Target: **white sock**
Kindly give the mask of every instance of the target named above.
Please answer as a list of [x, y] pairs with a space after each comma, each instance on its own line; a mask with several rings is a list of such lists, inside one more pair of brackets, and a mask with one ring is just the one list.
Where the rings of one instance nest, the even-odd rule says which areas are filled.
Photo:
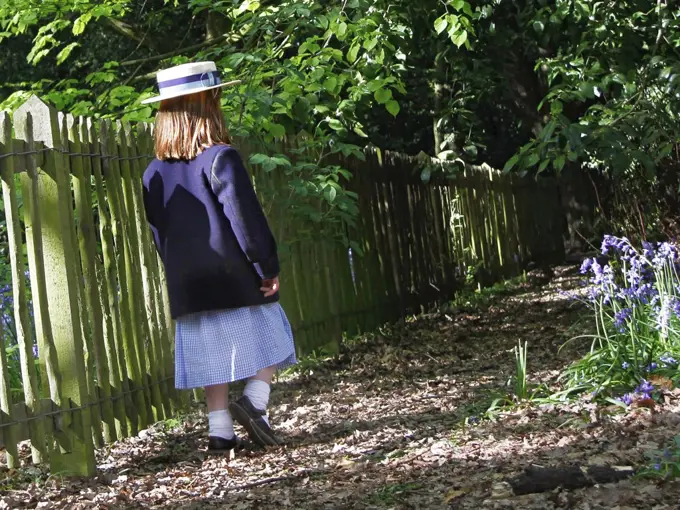
[[224, 439], [233, 439], [235, 436], [232, 417], [228, 410], [219, 410], [208, 413], [209, 429], [209, 436], [213, 436], [220, 437]]
[[[266, 410], [269, 401], [270, 391], [270, 385], [263, 381], [255, 379], [250, 379], [247, 384], [243, 392], [243, 395], [248, 397], [255, 408], [259, 410]], [[269, 424], [267, 414], [262, 417], [266, 423]]]

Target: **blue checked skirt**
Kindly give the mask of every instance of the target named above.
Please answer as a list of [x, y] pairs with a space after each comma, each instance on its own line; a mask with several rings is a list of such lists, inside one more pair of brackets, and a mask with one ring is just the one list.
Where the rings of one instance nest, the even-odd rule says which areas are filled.
[[292, 331], [288, 320], [279, 302], [265, 305], [198, 313], [179, 317], [176, 321], [175, 369], [175, 385], [177, 389], [188, 389], [232, 382], [252, 377], [261, 369], [275, 365], [281, 369], [296, 363], [296, 358]]

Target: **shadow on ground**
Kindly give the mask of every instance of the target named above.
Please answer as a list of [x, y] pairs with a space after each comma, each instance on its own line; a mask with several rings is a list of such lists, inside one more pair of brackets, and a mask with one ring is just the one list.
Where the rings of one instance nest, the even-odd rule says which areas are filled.
[[644, 451], [677, 435], [680, 405], [676, 397], [660, 413], [637, 412], [623, 413], [616, 407], [600, 410], [586, 400], [566, 405], [545, 404], [502, 410], [483, 418], [495, 398], [507, 394], [514, 369], [513, 349], [519, 340], [529, 341], [530, 382], [554, 387], [559, 371], [582, 353], [582, 346], [557, 352], [566, 340], [576, 334], [587, 313], [561, 292], [579, 288], [574, 268], [561, 268], [549, 284], [528, 283], [477, 308], [465, 306], [423, 316], [348, 345], [338, 358], [277, 383], [272, 399], [272, 419], [287, 440], [284, 448], [241, 455], [233, 459], [205, 457], [205, 424], [202, 414], [186, 419], [182, 428], [163, 433], [152, 430], [142, 437], [122, 441], [100, 455], [100, 478], [65, 489], [45, 488], [41, 496], [57, 508], [91, 508], [101, 504], [113, 508], [240, 509], [259, 508], [360, 509], [371, 508], [511, 508], [524, 509], [675, 508], [680, 497], [680, 487], [668, 485], [662, 489], [647, 481], [626, 481], [613, 485], [516, 497], [503, 495], [501, 483], [531, 465], [641, 465]]

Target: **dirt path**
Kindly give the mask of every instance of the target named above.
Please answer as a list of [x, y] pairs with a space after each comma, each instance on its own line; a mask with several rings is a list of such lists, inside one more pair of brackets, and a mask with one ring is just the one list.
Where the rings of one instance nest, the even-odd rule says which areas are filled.
[[99, 456], [101, 476], [89, 482], [67, 482], [54, 477], [47, 479], [37, 470], [25, 472], [2, 491], [5, 507], [69, 508], [280, 508], [327, 509], [401, 508], [426, 509], [448, 508], [587, 509], [611, 508], [680, 509], [680, 483], [658, 485], [639, 479], [571, 491], [501, 497], [498, 484], [530, 465], [642, 465], [645, 451], [679, 434], [680, 397], [671, 395], [663, 409], [626, 411], [613, 407], [600, 410], [586, 400], [566, 405], [535, 405], [494, 414], [495, 422], [483, 416], [496, 395], [509, 393], [506, 385], [515, 370], [512, 349], [520, 338], [529, 342], [529, 364], [532, 382], [554, 385], [557, 373], [576, 353], [556, 351], [586, 314], [561, 294], [559, 290], [576, 286], [574, 271], [564, 267], [550, 283], [533, 281], [508, 291], [503, 296], [414, 319], [350, 345], [338, 360], [305, 365], [306, 370], [279, 383], [274, 393], [273, 420], [287, 437], [287, 447], [228, 459], [204, 457], [206, 425], [200, 414], [179, 424], [162, 424], [136, 437], [116, 444]]

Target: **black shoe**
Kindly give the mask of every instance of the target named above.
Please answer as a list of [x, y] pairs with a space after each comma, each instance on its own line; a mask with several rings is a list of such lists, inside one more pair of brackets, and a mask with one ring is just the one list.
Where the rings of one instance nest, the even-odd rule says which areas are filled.
[[216, 436], [210, 436], [208, 444], [208, 454], [223, 454], [228, 453], [231, 451], [237, 452], [246, 448], [246, 443], [237, 436], [231, 439], [226, 439]]
[[239, 424], [245, 428], [251, 440], [255, 443], [261, 446], [279, 446], [280, 442], [273, 432], [271, 428], [263, 418], [266, 414], [266, 410], [259, 410], [255, 408], [248, 397], [243, 396], [235, 402], [229, 403], [229, 410], [232, 416]]

